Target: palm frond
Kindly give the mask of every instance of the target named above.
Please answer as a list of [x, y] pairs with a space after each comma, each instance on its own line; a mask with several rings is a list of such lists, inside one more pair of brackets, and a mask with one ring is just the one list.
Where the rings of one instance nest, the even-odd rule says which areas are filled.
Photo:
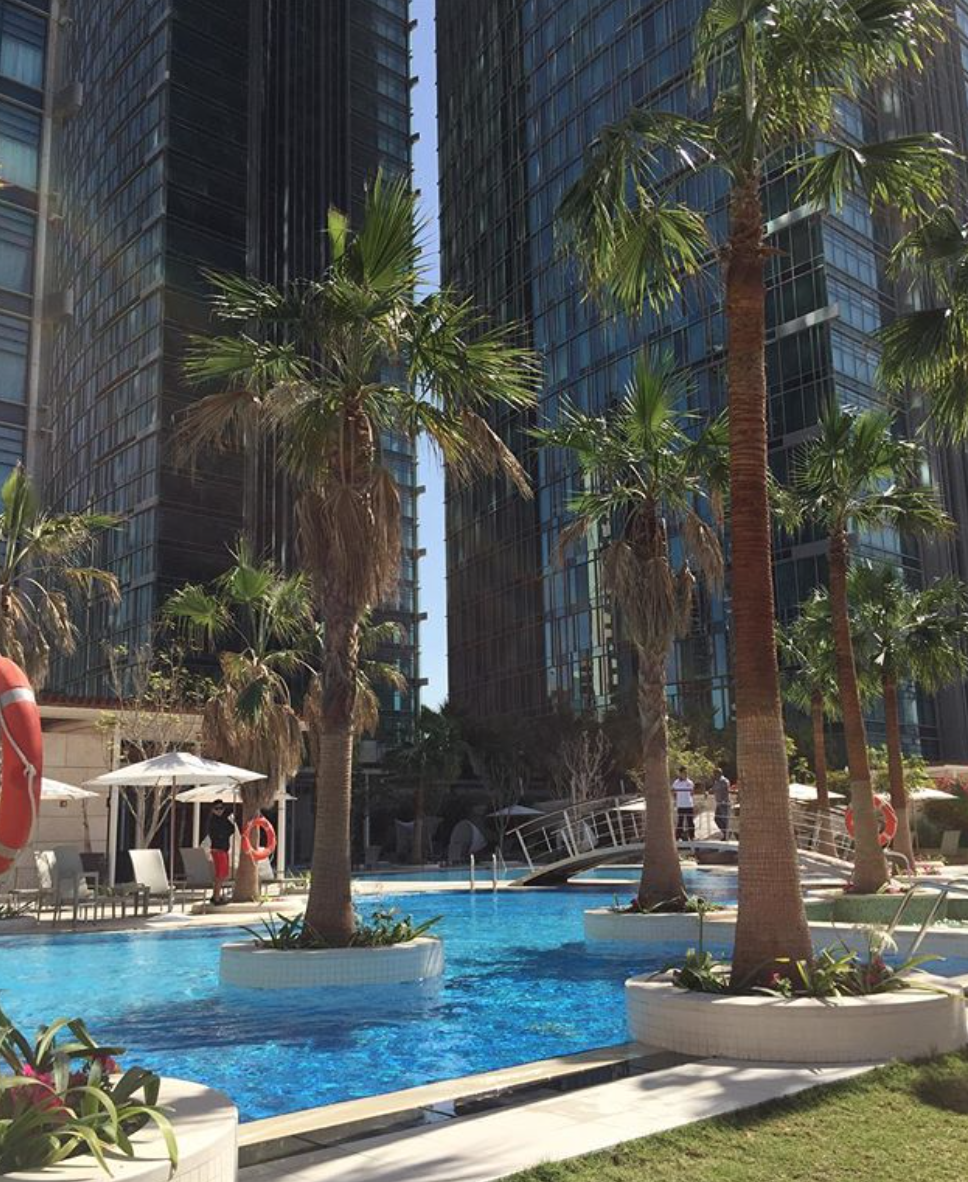
[[797, 201], [825, 209], [831, 206], [841, 208], [848, 194], [857, 191], [865, 194], [872, 207], [879, 205], [895, 208], [904, 216], [918, 216], [929, 204], [941, 202], [950, 190], [956, 154], [948, 140], [938, 133], [918, 133], [880, 142], [860, 145], [833, 142], [827, 145], [822, 153], [791, 165], [790, 171], [804, 174], [797, 195]]

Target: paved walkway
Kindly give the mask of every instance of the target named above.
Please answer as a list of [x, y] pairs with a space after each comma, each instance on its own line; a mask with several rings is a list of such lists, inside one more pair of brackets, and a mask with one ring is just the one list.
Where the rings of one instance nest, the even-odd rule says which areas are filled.
[[397, 1182], [490, 1182], [541, 1163], [566, 1159], [818, 1086], [850, 1078], [869, 1068], [854, 1066], [815, 1068], [780, 1065], [765, 1066], [705, 1060], [550, 1097], [473, 1117], [442, 1119], [439, 1124], [377, 1136], [340, 1147], [250, 1167], [240, 1171], [240, 1182]]

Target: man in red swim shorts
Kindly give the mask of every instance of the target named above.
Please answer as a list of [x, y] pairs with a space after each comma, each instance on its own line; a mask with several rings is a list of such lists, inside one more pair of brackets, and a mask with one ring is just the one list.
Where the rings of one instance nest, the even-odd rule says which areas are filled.
[[216, 801], [213, 807], [208, 826], [208, 836], [210, 841], [213, 866], [214, 886], [211, 902], [217, 905], [229, 902], [223, 895], [223, 884], [230, 875], [230, 864], [229, 851], [232, 839], [237, 830], [236, 824], [232, 813], [223, 801]]

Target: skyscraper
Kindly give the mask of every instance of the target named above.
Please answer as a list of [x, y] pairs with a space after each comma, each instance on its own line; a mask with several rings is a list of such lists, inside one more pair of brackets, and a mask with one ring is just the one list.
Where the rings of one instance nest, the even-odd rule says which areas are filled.
[[[586, 410], [602, 410], [620, 393], [641, 346], [669, 352], [694, 375], [694, 409], [715, 415], [725, 404], [723, 315], [718, 284], [693, 283], [661, 316], [645, 311], [638, 322], [604, 318], [556, 247], [556, 215], [563, 195], [581, 171], [583, 155], [602, 127], [641, 103], [685, 111], [689, 99], [692, 34], [704, 0], [442, 0], [438, 5], [438, 34], [443, 266], [445, 279], [506, 316], [522, 319], [545, 365], [537, 420], [552, 422], [565, 399]], [[448, 506], [450, 681], [454, 704], [488, 717], [522, 711], [539, 716], [560, 705], [579, 711], [600, 710], [620, 699], [631, 682], [632, 658], [602, 582], [596, 545], [560, 554], [559, 538], [575, 476], [558, 453], [535, 454], [519, 422], [502, 427], [530, 464], [536, 496], [530, 505], [498, 489], [451, 495]], [[767, 298], [771, 464], [781, 480], [827, 399], [863, 406], [878, 404], [876, 331], [892, 313], [897, 296], [884, 264], [898, 228], [853, 198], [837, 216], [796, 205], [790, 177], [771, 177], [765, 198], [772, 247]], [[730, 717], [728, 588], [725, 598], [701, 593], [692, 632], [677, 648], [669, 668], [669, 694], [675, 709], [724, 727]], [[924, 79], [885, 89], [868, 103], [843, 105], [848, 132], [873, 139], [929, 125], [935, 107], [918, 97], [924, 87], [940, 88], [964, 127], [965, 73], [958, 56], [964, 34], [956, 31]], [[778, 610], [787, 619], [827, 574], [823, 538], [781, 539], [774, 557]], [[917, 579], [925, 556], [907, 540], [887, 531], [857, 539], [860, 553], [905, 565]], [[932, 703], [905, 702], [905, 734], [934, 756], [940, 745]], [[724, 183], [704, 173], [688, 181], [688, 199], [706, 210], [714, 230], [725, 223]], [[519, 697], [511, 701], [504, 687], [520, 672]], [[871, 740], [883, 742], [883, 728], [874, 716]], [[967, 28], [959, 1], [959, 29]]]
[[[227, 566], [229, 547], [243, 528], [283, 563], [291, 561], [289, 498], [270, 453], [208, 457], [194, 473], [179, 467], [171, 450], [172, 418], [199, 394], [184, 384], [182, 365], [187, 337], [211, 330], [205, 271], [245, 272], [277, 283], [318, 275], [325, 264], [323, 230], [331, 204], [358, 215], [366, 184], [382, 169], [408, 175], [410, 166], [409, 0], [69, 0], [52, 0], [58, 23], [55, 90], [60, 98], [53, 141], [52, 203], [57, 212], [48, 268], [48, 297], [56, 308], [47, 346], [47, 491], [52, 505], [77, 510], [89, 504], [124, 515], [123, 525], [100, 541], [93, 560], [117, 573], [124, 593], [120, 607], [92, 605], [76, 655], [56, 666], [55, 688], [76, 695], [104, 693], [109, 645], [137, 652], [150, 642], [158, 609], [170, 590], [188, 580], [207, 581]], [[404, 569], [397, 599], [387, 607], [408, 634], [398, 657], [406, 673], [415, 675], [417, 658], [416, 477], [414, 451], [403, 441], [391, 440], [394, 465], [404, 500]], [[413, 712], [416, 689], [387, 702], [384, 722], [396, 734]]]
[[47, 60], [49, 37], [49, 5], [47, 0], [4, 1], [0, 6], [0, 233], [0, 482], [17, 462], [33, 461], [36, 450], [36, 413], [40, 380], [39, 366], [44, 310], [42, 275], [48, 223], [47, 194], [48, 152], [53, 95]]

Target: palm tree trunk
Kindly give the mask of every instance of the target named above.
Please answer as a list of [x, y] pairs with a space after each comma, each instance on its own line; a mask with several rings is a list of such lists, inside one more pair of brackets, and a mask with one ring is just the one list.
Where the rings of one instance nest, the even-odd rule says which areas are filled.
[[879, 843], [868, 755], [866, 730], [859, 690], [850, 626], [847, 591], [848, 539], [845, 529], [832, 532], [829, 545], [830, 601], [837, 671], [851, 788], [851, 805], [853, 813], [855, 836], [854, 889], [860, 893], [876, 893], [888, 880], [886, 861]]
[[911, 835], [909, 810], [904, 781], [900, 720], [897, 685], [891, 677], [883, 677], [882, 688], [885, 710], [887, 753], [891, 804], [898, 817], [898, 829], [893, 844], [894, 849], [905, 857], [911, 871], [915, 871], [915, 858]]
[[734, 634], [737, 752], [740, 792], [739, 908], [733, 966], [736, 982], [756, 978], [770, 971], [779, 958], [809, 959], [812, 949], [803, 906], [788, 790], [788, 769], [775, 639], [771, 531], [768, 488], [765, 296], [763, 223], [759, 177], [755, 174], [736, 186], [732, 196], [730, 238], [726, 263], [726, 314], [729, 338], [728, 363], [732, 528], [731, 584]]
[[637, 692], [642, 739], [643, 794], [645, 798], [643, 867], [638, 893], [638, 904], [646, 910], [667, 903], [673, 909], [679, 909], [686, 897], [675, 834], [673, 806], [668, 780], [667, 702], [665, 688], [665, 667], [662, 659], [649, 661], [640, 650]]
[[348, 946], [356, 927], [352, 901], [351, 866], [351, 815], [353, 751], [354, 739], [353, 727], [359, 654], [359, 620], [362, 613], [345, 604], [329, 603], [325, 616], [327, 625], [324, 644], [323, 667], [319, 676], [319, 704], [312, 714], [311, 737], [315, 767], [315, 791], [316, 807], [311, 882], [305, 918], [306, 929], [334, 946]]
[[328, 943], [337, 946], [347, 946], [356, 927], [351, 890], [350, 819], [353, 740], [352, 727], [347, 723], [343, 729], [321, 734], [315, 744], [316, 813], [310, 890], [305, 917], [306, 927]]
[[414, 817], [412, 837], [411, 863], [415, 865], [423, 865], [424, 856], [425, 806], [425, 789], [422, 776], [418, 781], [414, 796]]
[[[256, 861], [244, 853], [240, 852], [233, 888], [232, 901], [252, 903], [257, 902], [260, 896], [259, 872]], [[245, 831], [246, 825], [258, 815], [260, 811], [252, 797], [252, 793], [242, 789], [242, 821], [241, 832]]]
[[814, 691], [811, 696], [811, 713], [814, 753], [814, 768], [817, 787], [817, 801], [818, 823], [817, 846], [818, 853], [830, 856], [836, 856], [836, 850], [833, 839], [830, 817], [830, 803], [828, 790], [825, 742], [825, 717], [823, 696], [820, 691]]

